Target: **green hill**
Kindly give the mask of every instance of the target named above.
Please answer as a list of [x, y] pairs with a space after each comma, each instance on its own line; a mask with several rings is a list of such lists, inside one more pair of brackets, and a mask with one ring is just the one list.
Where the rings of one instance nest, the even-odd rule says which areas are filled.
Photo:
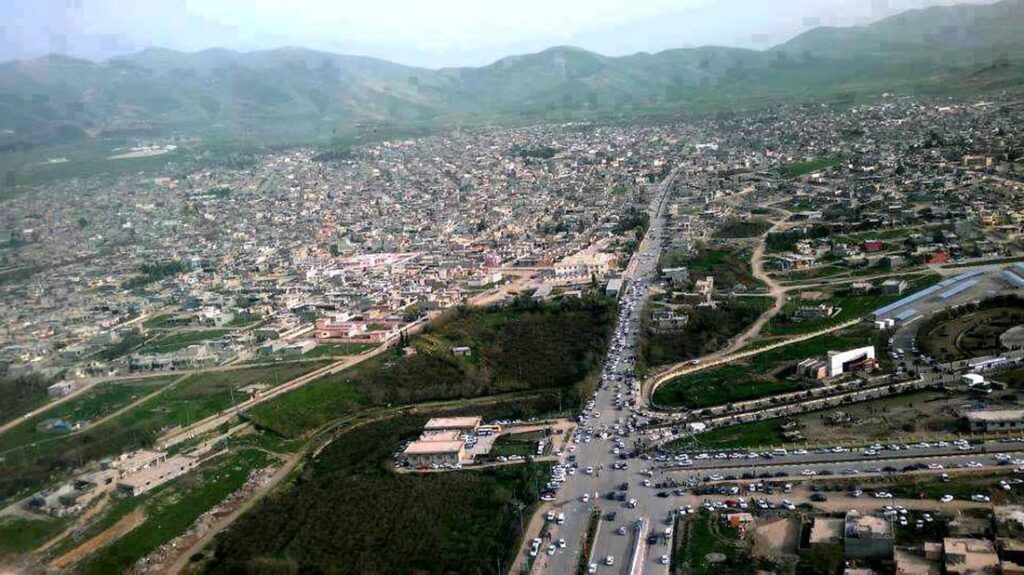
[[1018, 85], [1024, 73], [1024, 0], [1005, 0], [991, 5], [963, 5], [912, 10], [870, 25], [847, 28], [818, 27], [767, 51], [708, 47], [609, 57], [572, 47], [555, 47], [539, 53], [507, 57], [484, 67], [428, 70], [375, 59], [290, 48], [243, 53], [218, 48], [190, 54], [155, 48], [97, 63], [60, 56], [0, 64], [0, 151], [107, 136], [197, 135], [255, 142], [323, 141], [361, 124], [418, 127], [442, 124], [576, 119], [758, 107], [784, 101], [826, 101], [878, 94], [884, 91], [937, 93], [1006, 88]]

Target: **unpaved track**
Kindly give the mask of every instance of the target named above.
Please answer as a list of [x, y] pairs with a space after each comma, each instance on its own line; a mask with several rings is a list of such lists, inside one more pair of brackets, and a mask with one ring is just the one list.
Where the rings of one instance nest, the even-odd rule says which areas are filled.
[[145, 514], [143, 508], [137, 508], [119, 520], [113, 525], [104, 531], [75, 548], [50, 562], [49, 568], [61, 569], [77, 562], [87, 557], [99, 549], [118, 539], [140, 525], [145, 521]]

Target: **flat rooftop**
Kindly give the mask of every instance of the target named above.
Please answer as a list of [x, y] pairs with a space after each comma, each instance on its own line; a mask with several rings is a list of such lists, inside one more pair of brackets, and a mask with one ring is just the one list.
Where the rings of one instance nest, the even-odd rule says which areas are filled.
[[965, 415], [968, 419], [988, 421], [996, 421], [1019, 420], [1024, 419], [1024, 409], [1009, 409], [1005, 410], [982, 410], [969, 412]]
[[111, 467], [119, 469], [133, 469], [137, 467], [149, 465], [165, 457], [165, 453], [146, 450], [142, 449], [115, 459], [111, 463]]
[[827, 518], [819, 517], [814, 519], [810, 535], [809, 542], [813, 544], [818, 543], [824, 543], [832, 541], [838, 541], [842, 539], [844, 520], [840, 518]]
[[431, 442], [446, 442], [461, 441], [461, 433], [456, 430], [433, 430], [424, 432], [418, 441]]
[[431, 418], [424, 427], [425, 430], [439, 430], [452, 429], [473, 428], [479, 426], [482, 420], [480, 417], [444, 417], [440, 418]]
[[118, 481], [118, 485], [126, 485], [131, 486], [140, 485], [144, 485], [148, 482], [160, 479], [170, 473], [175, 471], [180, 472], [187, 469], [195, 464], [196, 458], [183, 455], [176, 455], [159, 464], [143, 469], [129, 476]]
[[425, 441], [419, 440], [411, 443], [406, 448], [403, 453], [406, 455], [417, 455], [440, 454], [459, 453], [463, 448], [465, 444], [461, 441]]

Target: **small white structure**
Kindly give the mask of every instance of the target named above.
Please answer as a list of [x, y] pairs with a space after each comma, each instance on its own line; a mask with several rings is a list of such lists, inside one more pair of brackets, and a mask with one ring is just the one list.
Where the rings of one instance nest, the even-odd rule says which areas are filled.
[[965, 385], [969, 387], [981, 386], [985, 384], [985, 379], [982, 375], [974, 373], [966, 373], [961, 378], [961, 382]]

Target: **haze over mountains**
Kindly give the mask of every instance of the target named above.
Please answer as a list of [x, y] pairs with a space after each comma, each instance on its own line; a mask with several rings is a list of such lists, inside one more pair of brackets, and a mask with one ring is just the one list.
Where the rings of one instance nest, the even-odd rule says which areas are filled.
[[555, 47], [539, 53], [507, 57], [484, 67], [429, 70], [366, 57], [339, 55], [294, 48], [242, 53], [217, 48], [192, 54], [154, 48], [97, 63], [58, 55], [0, 65], [0, 124], [5, 148], [74, 140], [108, 134], [173, 135], [213, 135], [255, 140], [271, 137], [280, 142], [324, 138], [361, 123], [380, 122], [403, 126], [583, 118], [744, 108], [786, 101], [833, 101], [888, 91], [946, 93], [1020, 86], [1024, 74], [1024, 0], [1007, 0], [989, 5], [965, 5], [909, 11], [864, 27], [814, 29], [766, 51], [709, 46], [611, 58], [572, 47]]

